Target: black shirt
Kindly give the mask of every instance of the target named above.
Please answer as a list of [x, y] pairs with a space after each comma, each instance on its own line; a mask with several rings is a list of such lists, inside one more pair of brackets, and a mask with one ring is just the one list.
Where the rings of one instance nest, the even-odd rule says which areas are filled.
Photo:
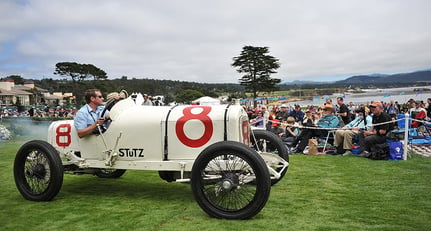
[[431, 103], [429, 103], [427, 110], [426, 108], [427, 112], [427, 116], [430, 117], [431, 117]]
[[287, 120], [287, 119], [289, 115], [288, 111], [287, 110], [285, 111], [281, 111], [277, 112], [276, 117], [278, 120], [283, 121]]
[[[380, 125], [374, 126], [374, 130], [377, 131], [377, 135], [385, 136], [388, 132], [388, 131], [392, 130], [393, 124], [394, 123], [386, 123]], [[374, 124], [378, 124], [386, 122], [391, 121], [391, 117], [385, 112], [381, 112], [381, 114], [379, 115], [373, 115], [372, 122]], [[379, 130], [385, 130], [386, 132], [385, 134], [381, 134], [380, 135]]]
[[339, 109], [339, 113], [345, 113], [345, 112], [347, 113], [346, 116], [340, 116], [342, 119], [344, 123], [344, 124], [348, 124], [351, 120], [350, 112], [348, 108], [345, 104], [341, 104]]

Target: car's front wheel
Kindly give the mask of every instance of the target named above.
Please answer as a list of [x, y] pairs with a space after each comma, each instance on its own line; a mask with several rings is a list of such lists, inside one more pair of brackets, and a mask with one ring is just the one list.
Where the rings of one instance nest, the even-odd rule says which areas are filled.
[[48, 201], [53, 199], [57, 195], [61, 188], [63, 180], [63, 167], [62, 162], [56, 150], [48, 142], [37, 140], [26, 142], [19, 150], [16, 155], [14, 163], [14, 177], [16, 186], [24, 198], [28, 200], [39, 201]]
[[192, 170], [191, 186], [195, 198], [197, 202], [206, 213], [213, 217], [227, 219], [245, 219], [250, 218], [258, 213], [264, 206], [268, 199], [271, 187], [268, 169], [262, 157], [249, 147], [241, 143], [230, 141], [223, 141], [214, 144], [203, 150], [195, 161]]

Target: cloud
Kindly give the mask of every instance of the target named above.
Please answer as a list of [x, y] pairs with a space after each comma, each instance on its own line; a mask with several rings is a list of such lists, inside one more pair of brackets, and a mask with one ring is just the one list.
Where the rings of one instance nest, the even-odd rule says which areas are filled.
[[118, 78], [122, 76], [204, 82], [237, 82], [240, 76], [231, 65], [233, 57], [239, 55], [244, 45], [269, 46], [271, 54], [280, 60], [281, 66], [275, 77], [285, 80], [308, 79], [330, 80], [355, 74], [370, 73], [387, 73], [429, 68], [431, 57], [430, 47], [431, 33], [427, 25], [430, 20], [431, 2], [426, 0], [402, 0], [384, 1], [362, 0], [344, 1], [340, 0], [320, 1], [316, 0], [288, 1], [277, 0], [261, 1], [254, 0], [220, 1], [179, 0], [163, 1], [66, 0], [62, 1], [34, 0], [7, 1], [0, 2], [0, 72], [1, 76], [19, 74], [26, 78], [55, 77], [53, 73], [56, 62], [71, 61], [93, 64], [106, 71], [110, 78]]

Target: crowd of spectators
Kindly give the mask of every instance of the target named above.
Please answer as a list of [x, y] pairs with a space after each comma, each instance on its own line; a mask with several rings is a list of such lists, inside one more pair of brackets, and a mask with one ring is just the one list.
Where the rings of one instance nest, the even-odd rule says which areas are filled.
[[59, 118], [57, 117], [66, 118], [74, 118], [75, 114], [76, 114], [77, 110], [75, 106], [59, 106], [55, 107], [43, 106], [33, 106], [28, 108], [10, 107], [6, 107], [0, 108], [0, 115], [2, 118], [9, 117], [29, 117], [52, 118]]
[[[13, 117], [29, 117], [52, 118], [58, 118], [73, 119], [78, 111], [77, 107], [73, 105], [65, 106], [47, 106], [49, 105], [42, 106], [39, 105], [35, 106], [25, 106], [27, 107], [21, 106], [20, 107], [14, 106], [0, 106], [0, 118]], [[144, 101], [142, 105], [153, 106], [161, 106], [165, 105], [161, 96], [153, 97], [146, 94], [143, 95]]]
[[[278, 106], [270, 105], [261, 105], [256, 108], [246, 107], [247, 112], [252, 126], [264, 128], [277, 134], [285, 141], [288, 135], [292, 137], [292, 127], [302, 127], [306, 128], [294, 134], [299, 134], [293, 143], [294, 151], [302, 152], [307, 143], [307, 140], [314, 136], [322, 136], [328, 133], [324, 129], [308, 130], [307, 127], [330, 128], [327, 130], [344, 129], [355, 130], [359, 123], [354, 119], [359, 115], [365, 119], [369, 114], [372, 118], [373, 112], [370, 108], [376, 108], [372, 105], [378, 105], [382, 108], [381, 112], [385, 113], [392, 120], [396, 120], [398, 114], [403, 114], [408, 113], [414, 120], [411, 126], [416, 127], [422, 123], [415, 120], [423, 120], [427, 121], [431, 119], [431, 97], [426, 102], [412, 99], [410, 99], [406, 102], [401, 104], [395, 101], [387, 101], [389, 102], [377, 101], [360, 104], [355, 104], [351, 102], [345, 105], [343, 97], [337, 97], [337, 103], [333, 104], [331, 99], [327, 100], [324, 105], [308, 105], [304, 107], [295, 104], [291, 105], [283, 104]], [[341, 149], [344, 151], [349, 151], [353, 142], [347, 141]], [[370, 118], [368, 118], [368, 123], [357, 129], [362, 130], [370, 129]], [[343, 143], [341, 140], [337, 143], [340, 147]], [[359, 132], [352, 132], [356, 136]], [[328, 116], [328, 110], [330, 113], [331, 117]], [[348, 139], [352, 138], [349, 134]], [[334, 117], [338, 118], [337, 122]]]
[[[260, 105], [255, 108], [249, 106], [245, 108], [252, 124], [257, 127], [263, 127], [268, 123], [275, 119], [279, 120], [281, 124], [286, 123], [288, 117], [294, 117], [297, 124], [302, 124], [306, 117], [306, 113], [310, 113], [314, 121], [317, 121], [322, 115], [322, 105], [312, 105], [302, 106], [295, 104], [292, 105], [288, 104], [282, 104], [278, 106]], [[383, 105], [385, 112], [395, 119], [397, 114], [402, 114], [409, 113], [413, 119], [418, 113], [422, 112], [425, 116], [424, 119], [428, 119], [431, 118], [431, 97], [426, 102], [410, 99], [406, 102], [402, 104], [396, 101], [381, 102]], [[366, 103], [355, 104], [351, 102], [344, 104], [343, 100], [340, 96], [337, 100], [337, 104], [332, 104], [332, 100], [330, 98], [324, 103], [333, 105], [335, 112], [343, 121], [345, 125], [355, 118], [357, 109], [363, 108], [368, 112], [370, 111], [369, 106], [372, 102]], [[348, 109], [344, 112], [344, 107]], [[256, 121], [258, 121], [257, 126]]]

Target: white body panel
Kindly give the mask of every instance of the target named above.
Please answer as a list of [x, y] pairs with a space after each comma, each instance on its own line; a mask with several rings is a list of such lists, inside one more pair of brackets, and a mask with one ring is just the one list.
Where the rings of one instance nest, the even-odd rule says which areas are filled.
[[195, 106], [191, 105], [171, 107], [163, 107], [141, 106], [130, 97], [117, 103], [110, 112], [112, 121], [106, 132], [101, 135], [90, 135], [81, 139], [78, 136], [71, 120], [53, 122], [49, 128], [48, 141], [59, 151], [61, 156], [74, 160], [71, 155], [77, 152], [81, 155], [79, 162], [79, 167], [90, 167], [107, 168], [108, 153], [117, 155], [115, 159], [108, 167], [127, 169], [164, 170], [183, 170], [190, 171], [193, 162], [203, 149], [218, 141], [229, 140], [249, 144], [249, 127], [247, 114], [241, 106], [235, 105]]

